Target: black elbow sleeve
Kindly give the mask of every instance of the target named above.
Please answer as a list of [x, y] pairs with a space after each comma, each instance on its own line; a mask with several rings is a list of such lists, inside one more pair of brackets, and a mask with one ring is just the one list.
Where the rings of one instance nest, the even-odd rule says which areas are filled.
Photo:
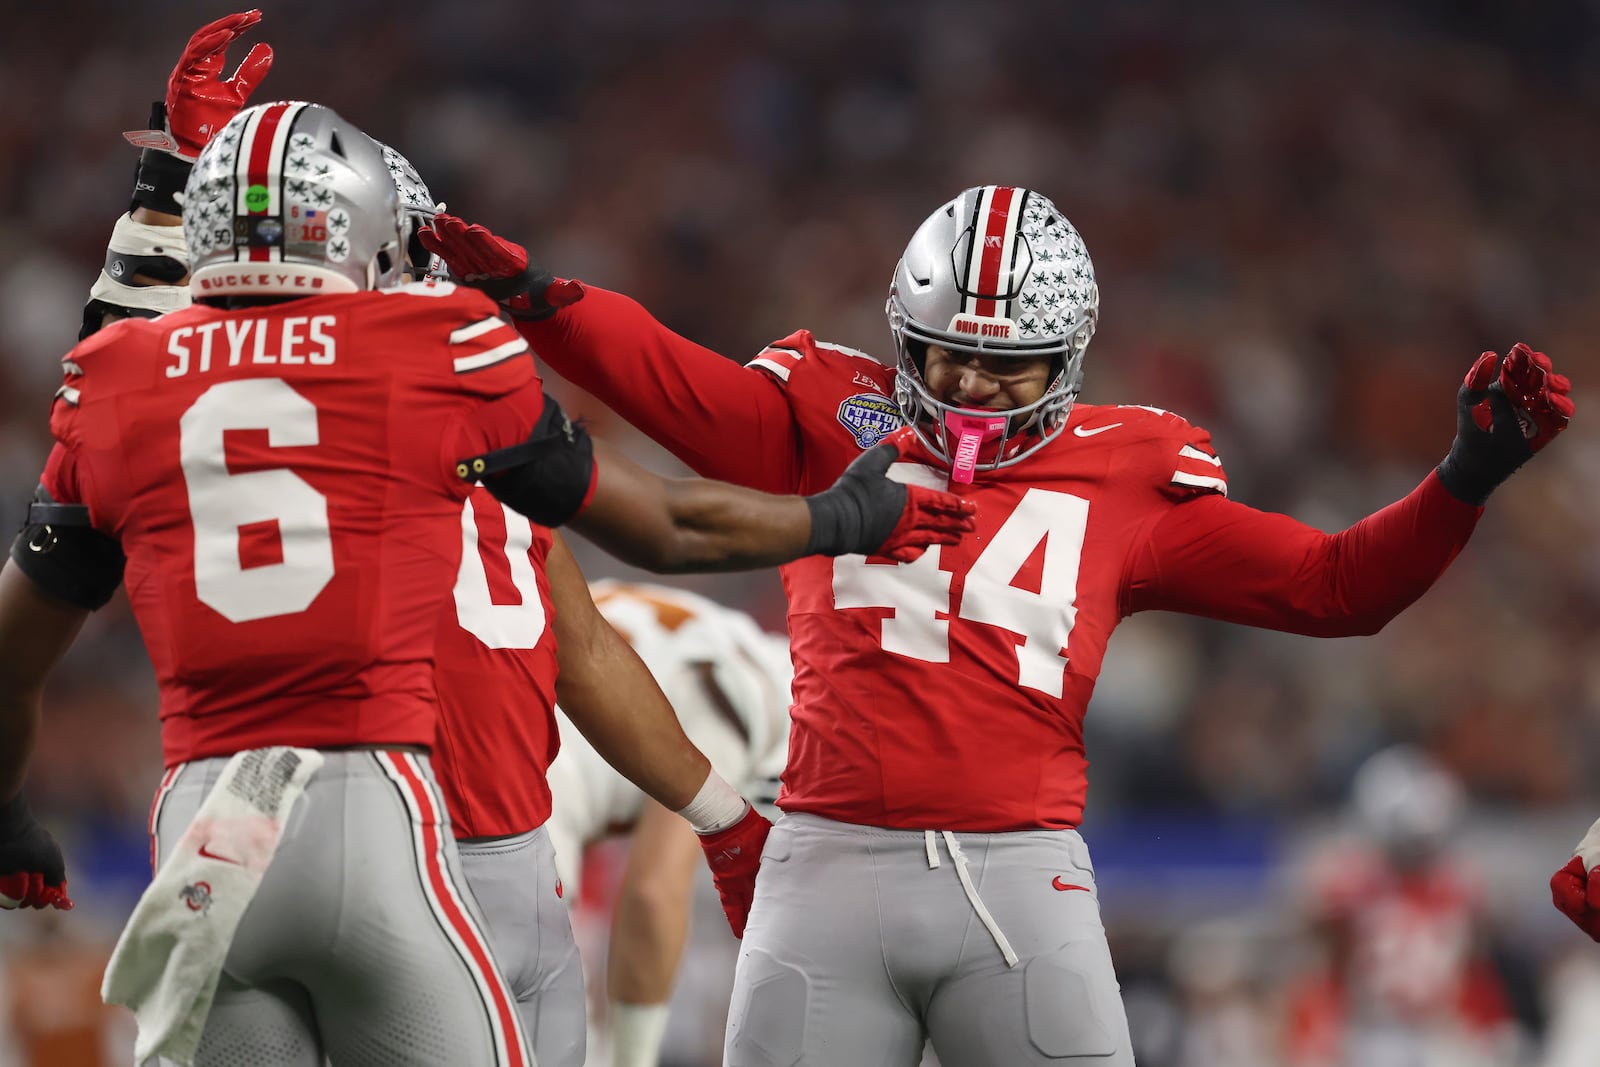
[[558, 527], [576, 515], [587, 503], [596, 477], [592, 440], [582, 425], [571, 422], [554, 399], [547, 396], [541, 416], [529, 438], [519, 444], [460, 461], [456, 471], [461, 478], [481, 482], [496, 498], [539, 525]]
[[96, 611], [109, 601], [122, 581], [126, 560], [117, 540], [90, 526], [86, 507], [53, 503], [41, 486], [27, 521], [14, 540], [9, 553], [15, 565], [40, 588], [74, 606]]

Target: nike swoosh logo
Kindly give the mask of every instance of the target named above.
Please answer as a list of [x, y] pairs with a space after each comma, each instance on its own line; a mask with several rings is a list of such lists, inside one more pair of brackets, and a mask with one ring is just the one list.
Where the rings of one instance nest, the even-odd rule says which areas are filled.
[[211, 852], [206, 845], [202, 845], [197, 852], [200, 857], [216, 860], [233, 865], [243, 866], [242, 862], [238, 860]]
[[1119, 422], [1088, 429], [1081, 425], [1074, 428], [1074, 434], [1079, 437], [1085, 438], [1093, 436], [1111, 429], [1119, 427], [1124, 424]]
[[1059, 876], [1056, 876], [1051, 883], [1054, 889], [1058, 891], [1065, 891], [1074, 890], [1089, 891], [1089, 887], [1082, 885], [1063, 882]]

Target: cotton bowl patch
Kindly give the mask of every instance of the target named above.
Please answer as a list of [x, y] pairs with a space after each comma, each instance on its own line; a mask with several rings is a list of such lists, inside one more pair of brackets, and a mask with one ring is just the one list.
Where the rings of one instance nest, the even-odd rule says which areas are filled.
[[903, 419], [900, 409], [893, 401], [881, 395], [870, 393], [861, 393], [849, 397], [842, 402], [837, 413], [838, 421], [849, 430], [862, 449], [871, 448], [903, 426]]

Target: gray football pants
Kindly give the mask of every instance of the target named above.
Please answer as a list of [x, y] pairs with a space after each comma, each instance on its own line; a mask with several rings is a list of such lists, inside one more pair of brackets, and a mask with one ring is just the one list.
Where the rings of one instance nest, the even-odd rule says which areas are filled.
[[[321, 1067], [325, 1056], [337, 1067], [432, 1067], [441, 1064], [534, 1066], [515, 1007], [485, 936], [483, 918], [465, 885], [442, 799], [424, 757], [404, 752], [331, 751], [291, 811], [275, 856], [235, 934], [199, 1049], [195, 1067]], [[227, 763], [217, 758], [192, 762], [169, 772], [152, 810], [153, 847], [164, 862]]]
[[512, 837], [458, 842], [462, 868], [471, 889], [488, 922], [489, 932], [540, 1067], [583, 1067], [586, 1053], [586, 1006], [583, 969], [566, 907], [559, 896], [554, 849], [547, 830], [543, 828]]
[[[1041, 1063], [1074, 1067], [1132, 1067], [1130, 1036], [1105, 936], [1087, 847], [1075, 830], [950, 835], [862, 827], [804, 815], [785, 815], [769, 835], [737, 967], [725, 1045], [727, 1067], [916, 1067], [929, 1039], [943, 1067], [1019, 1067]], [[1000, 941], [1015, 951], [1016, 966], [1008, 966]], [[959, 874], [965, 864], [971, 892]]]

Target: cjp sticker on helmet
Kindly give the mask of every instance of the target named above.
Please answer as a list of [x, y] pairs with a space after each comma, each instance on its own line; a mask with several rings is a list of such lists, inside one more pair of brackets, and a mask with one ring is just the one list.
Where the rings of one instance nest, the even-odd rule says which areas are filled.
[[[1031, 190], [1006, 186], [984, 186], [966, 190], [926, 219], [914, 234], [894, 272], [886, 309], [898, 356], [895, 399], [907, 421], [931, 452], [951, 463], [985, 471], [1019, 462], [1059, 435], [1081, 386], [1083, 356], [1097, 324], [1099, 295], [1091, 261], [1079, 233], [1047, 198]], [[940, 402], [929, 389], [923, 374], [928, 346], [935, 345], [957, 353], [1052, 359], [1052, 371], [1042, 397], [1028, 405], [1004, 410], [968, 409]], [[981, 442], [968, 432], [982, 426]], [[974, 454], [981, 443], [982, 459]]]
[[254, 295], [305, 295], [379, 288], [397, 282], [403, 269], [401, 200], [377, 142], [328, 108], [300, 101], [278, 101], [241, 110], [204, 148], [187, 181], [183, 210], [184, 229], [191, 256], [190, 288], [196, 299]]

